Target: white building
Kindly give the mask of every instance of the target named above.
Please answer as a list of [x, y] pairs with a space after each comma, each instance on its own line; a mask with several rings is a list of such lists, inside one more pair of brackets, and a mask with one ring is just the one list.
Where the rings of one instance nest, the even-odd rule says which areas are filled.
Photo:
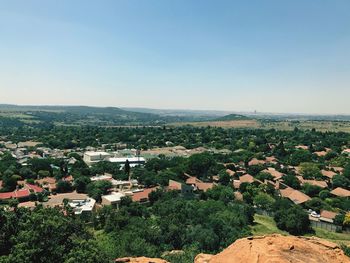
[[110, 163], [111, 162], [121, 164], [119, 165], [124, 166], [127, 160], [129, 161], [130, 167], [134, 167], [138, 165], [142, 165], [145, 164], [146, 161], [145, 158], [141, 157], [111, 157], [113, 158], [109, 158]]
[[110, 159], [110, 154], [106, 152], [97, 152], [87, 151], [89, 152], [85, 152], [84, 155], [83, 159], [85, 163], [89, 165], [102, 161], [108, 161], [109, 157]]
[[93, 152], [95, 151], [88, 151], [84, 153], [84, 155], [83, 159], [86, 164], [91, 165], [98, 162], [103, 161], [108, 161], [114, 163], [116, 163], [122, 166], [124, 166], [127, 160], [128, 160], [131, 167], [134, 167], [138, 165], [143, 165], [146, 161], [144, 157], [115, 157], [115, 154], [101, 151]]
[[118, 207], [120, 203], [122, 198], [126, 196], [124, 193], [118, 192], [112, 192], [111, 194], [102, 196], [102, 200], [101, 204], [104, 205], [116, 205]]
[[72, 207], [75, 214], [91, 214], [95, 207], [96, 201], [96, 200], [92, 198], [89, 198], [85, 199], [76, 199], [72, 200], [68, 203], [70, 207]]

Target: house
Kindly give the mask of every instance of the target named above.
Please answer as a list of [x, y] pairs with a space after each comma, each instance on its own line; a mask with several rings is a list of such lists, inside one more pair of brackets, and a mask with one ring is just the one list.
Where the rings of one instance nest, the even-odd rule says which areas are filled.
[[278, 180], [282, 178], [284, 174], [278, 171], [274, 168], [269, 167], [269, 168], [266, 169], [261, 172], [268, 173], [275, 178], [274, 179], [274, 180]]
[[83, 159], [86, 164], [90, 165], [98, 162], [107, 160], [110, 156], [110, 154], [106, 152], [99, 152], [89, 151], [84, 153]]
[[311, 200], [311, 198], [305, 194], [301, 192], [290, 187], [288, 187], [284, 189], [280, 189], [280, 192], [281, 196], [289, 199], [296, 204], [302, 204], [309, 200]]
[[136, 202], [145, 202], [149, 201], [149, 194], [152, 192], [157, 190], [158, 188], [159, 187], [154, 187], [152, 188], [148, 188], [141, 190], [143, 191], [133, 193], [132, 198], [133, 201]]
[[309, 184], [315, 186], [317, 186], [323, 189], [327, 188], [328, 186], [327, 182], [318, 180], [307, 180], [305, 179], [301, 176], [296, 176], [299, 181], [301, 185]]
[[169, 184], [168, 185], [167, 190], [170, 190], [181, 191], [182, 194], [189, 194], [193, 192], [193, 187], [189, 185], [184, 184], [173, 180], [169, 180]]
[[29, 192], [37, 193], [41, 193], [45, 190], [44, 189], [36, 185], [26, 183], [26, 185], [25, 183], [23, 189], [27, 189], [31, 191]]
[[307, 150], [310, 148], [308, 146], [302, 145], [298, 145], [294, 147], [297, 149]]
[[124, 193], [120, 192], [112, 192], [112, 193], [108, 195], [104, 195], [101, 197], [102, 201], [101, 204], [104, 205], [114, 205], [118, 206], [120, 203], [122, 198], [126, 196]]
[[331, 179], [338, 173], [336, 173], [332, 171], [325, 170], [321, 170], [322, 175], [329, 178], [330, 179]]
[[210, 189], [212, 189], [215, 185], [214, 183], [202, 182], [198, 183], [196, 183], [195, 186], [195, 190], [197, 190], [205, 192]]
[[254, 182], [254, 178], [253, 176], [249, 174], [244, 174], [246, 175], [243, 175], [239, 177], [239, 181], [242, 183], [252, 183]]
[[90, 215], [94, 210], [96, 202], [96, 200], [92, 198], [87, 198], [83, 199], [73, 199], [68, 202], [68, 204], [73, 210], [74, 214], [79, 215]]
[[337, 213], [325, 210], [322, 210], [320, 213], [320, 221], [328, 222], [329, 223], [333, 223], [335, 218], [338, 214]]
[[235, 189], [239, 189], [240, 187], [241, 181], [239, 180], [233, 180], [233, 186]]
[[62, 207], [63, 205], [63, 201], [66, 200], [85, 200], [89, 198], [87, 194], [85, 194], [77, 193], [75, 190], [74, 192], [68, 193], [57, 194], [48, 196], [48, 201], [43, 203], [43, 206], [46, 207]]
[[258, 165], [262, 165], [266, 163], [266, 161], [264, 160], [259, 160], [256, 158], [254, 158], [248, 162], [248, 166]]
[[182, 190], [182, 186], [183, 184], [179, 182], [173, 180], [169, 180], [168, 186], [168, 190], [173, 190], [180, 191]]
[[52, 177], [44, 177], [44, 178], [36, 180], [35, 179], [35, 183], [36, 183], [40, 185], [45, 189], [49, 191], [55, 191], [56, 189], [56, 179]]
[[329, 169], [334, 170], [336, 173], [341, 174], [343, 173], [344, 169], [343, 167], [338, 167], [330, 166]]
[[277, 157], [271, 156], [270, 157], [266, 157], [265, 159], [266, 163], [277, 164], [278, 162], [276, 158]]
[[67, 182], [71, 182], [70, 183], [74, 181], [74, 179], [72, 175], [68, 175], [70, 176], [63, 177], [62, 180]]
[[196, 185], [198, 183], [202, 183], [202, 181], [196, 177], [194, 176], [189, 176], [187, 180], [186, 179], [186, 184], [189, 185]]
[[243, 197], [242, 193], [238, 192], [240, 191], [235, 191], [234, 194], [236, 200], [243, 201]]
[[325, 151], [318, 151], [313, 153], [319, 157], [323, 157], [327, 155], [327, 153], [331, 151], [330, 149], [326, 149]]
[[124, 166], [127, 161], [128, 161], [131, 167], [132, 167], [145, 164], [146, 161], [144, 157], [114, 157], [113, 154], [101, 151], [96, 152], [92, 151], [88, 151], [84, 153], [83, 161], [88, 165], [91, 165], [98, 162], [102, 161], [106, 161], [119, 164], [119, 165]]
[[12, 192], [8, 192], [0, 193], [0, 200], [5, 200], [13, 198], [21, 200], [25, 199], [29, 197], [31, 193], [29, 189], [19, 189], [21, 190], [16, 190]]
[[93, 176], [89, 179], [93, 182], [96, 181], [105, 181], [103, 180], [111, 181], [113, 178], [111, 174], [105, 173], [104, 175], [99, 175]]
[[235, 189], [239, 189], [241, 184], [244, 183], [253, 183], [255, 181], [254, 177], [249, 174], [246, 174], [241, 176], [240, 175], [239, 180], [233, 180], [233, 185]]
[[350, 197], [350, 191], [340, 187], [337, 187], [337, 188], [331, 191], [330, 193], [336, 196], [341, 197]]
[[146, 161], [144, 157], [111, 157], [113, 158], [109, 158], [108, 161], [113, 163], [117, 163], [122, 166], [124, 166], [128, 160], [130, 167], [134, 167], [136, 166], [145, 164]]
[[226, 173], [230, 175], [232, 178], [235, 174], [235, 172], [229, 169], [226, 169]]
[[32, 210], [33, 209], [36, 207], [36, 202], [28, 201], [26, 202], [19, 203], [17, 207], [19, 208], [24, 207], [22, 208], [27, 208]]

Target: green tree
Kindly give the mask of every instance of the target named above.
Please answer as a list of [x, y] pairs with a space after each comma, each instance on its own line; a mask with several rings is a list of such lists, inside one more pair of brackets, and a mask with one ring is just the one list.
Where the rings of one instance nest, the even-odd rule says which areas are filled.
[[278, 228], [282, 230], [284, 230], [294, 235], [302, 235], [310, 231], [310, 223], [308, 215], [300, 206], [296, 205], [295, 205], [290, 208], [286, 210], [279, 210], [275, 212], [274, 219], [276, 222]]
[[275, 199], [269, 195], [265, 193], [260, 193], [256, 195], [253, 200], [254, 205], [255, 205], [259, 208], [263, 209], [264, 210], [272, 210], [273, 205], [275, 201]]
[[61, 180], [59, 180], [56, 185], [56, 192], [60, 193], [64, 193], [71, 192], [73, 189], [71, 183], [67, 181]]
[[99, 248], [97, 243], [95, 240], [89, 239], [91, 240], [74, 240], [73, 243], [73, 247], [69, 252], [68, 254], [64, 256], [65, 260], [64, 259], [64, 263], [74, 263], [78, 262], [91, 263], [106, 263], [110, 262], [110, 259], [104, 253], [104, 251]]
[[301, 171], [301, 175], [302, 175], [304, 179], [320, 179], [322, 178], [322, 174], [320, 170], [320, 169], [316, 163], [303, 163], [300, 165]]
[[231, 180], [231, 176], [224, 170], [222, 170], [221, 172], [220, 170], [219, 177], [219, 182], [223, 185], [228, 186], [230, 184]]
[[79, 177], [74, 180], [74, 184], [75, 188], [78, 193], [86, 193], [87, 189], [87, 185], [92, 182], [91, 181], [90, 178], [85, 176], [81, 176]]

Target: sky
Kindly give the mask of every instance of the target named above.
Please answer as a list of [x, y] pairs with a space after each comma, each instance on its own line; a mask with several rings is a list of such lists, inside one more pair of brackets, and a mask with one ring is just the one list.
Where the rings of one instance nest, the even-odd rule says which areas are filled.
[[330, 114], [350, 114], [350, 0], [249, 0], [245, 1], [227, 0], [109, 0], [94, 1], [84, 0], [39, 0], [0, 0], [0, 103], [34, 105], [81, 105], [127, 107], [142, 107], [168, 109], [191, 109], [293, 113]]

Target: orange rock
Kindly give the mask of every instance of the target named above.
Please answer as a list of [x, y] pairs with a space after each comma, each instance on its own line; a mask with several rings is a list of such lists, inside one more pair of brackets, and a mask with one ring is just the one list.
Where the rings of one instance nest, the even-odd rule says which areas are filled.
[[198, 254], [195, 259], [195, 262], [198, 263], [209, 263], [213, 256], [214, 255], [206, 254]]
[[235, 242], [219, 254], [205, 258], [202, 253], [195, 258], [195, 263], [245, 263], [249, 262], [254, 263], [302, 263], [306, 262], [311, 263], [350, 263], [350, 260], [337, 245], [331, 242], [313, 237], [309, 238], [304, 237], [286, 236], [274, 234], [272, 235], [257, 237], [252, 237], [240, 239]]
[[162, 259], [154, 258], [138, 257], [136, 258], [126, 257], [124, 258], [119, 258], [115, 260], [115, 262], [120, 263], [169, 263], [169, 262]]

